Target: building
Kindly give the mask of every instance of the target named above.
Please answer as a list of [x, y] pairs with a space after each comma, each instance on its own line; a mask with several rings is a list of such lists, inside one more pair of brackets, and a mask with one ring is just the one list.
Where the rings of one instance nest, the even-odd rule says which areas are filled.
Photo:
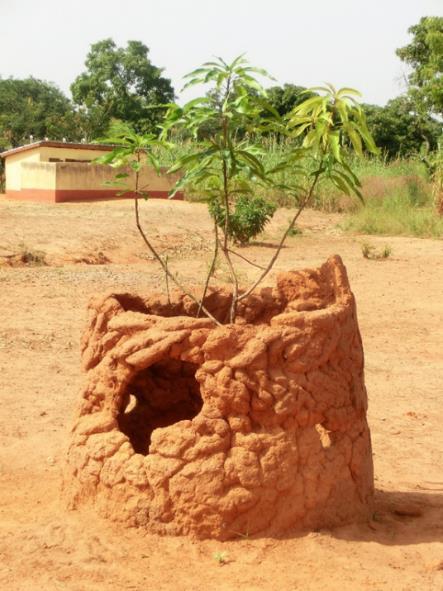
[[[94, 160], [112, 150], [113, 146], [96, 144], [83, 144], [48, 141], [41, 141], [8, 150], [0, 154], [0, 157], [4, 159], [6, 180], [6, 194], [7, 198], [42, 202], [64, 202], [112, 198], [122, 191], [122, 187], [110, 187], [108, 183], [115, 180], [116, 170], [106, 165], [93, 164]], [[158, 175], [153, 168], [144, 167], [140, 174], [140, 186], [153, 198], [166, 198], [177, 179], [177, 175]], [[127, 169], [129, 176], [125, 181], [130, 187], [134, 186], [134, 171]], [[177, 193], [174, 199], [183, 199], [183, 193]]]

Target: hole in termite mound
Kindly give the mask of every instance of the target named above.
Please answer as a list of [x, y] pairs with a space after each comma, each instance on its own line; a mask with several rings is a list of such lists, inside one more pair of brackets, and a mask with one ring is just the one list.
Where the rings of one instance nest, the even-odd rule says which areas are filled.
[[189, 420], [193, 418], [200, 412], [203, 403], [200, 392], [200, 387], [195, 377], [195, 373], [198, 368], [195, 364], [178, 360], [167, 359], [154, 364], [148, 368], [137, 373], [127, 387], [122, 399], [122, 403], [118, 420], [119, 428], [129, 439], [136, 453], [148, 455], [152, 431], [157, 428], [166, 427], [182, 420]]

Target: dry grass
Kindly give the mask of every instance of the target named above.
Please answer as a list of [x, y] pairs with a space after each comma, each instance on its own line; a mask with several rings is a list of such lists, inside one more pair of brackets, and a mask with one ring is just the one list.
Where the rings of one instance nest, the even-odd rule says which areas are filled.
[[365, 205], [357, 205], [352, 208], [342, 228], [347, 230], [365, 234], [388, 235], [408, 235], [420, 237], [443, 238], [443, 219], [438, 213], [435, 207], [431, 184], [422, 178], [414, 175], [389, 178], [379, 177], [368, 177], [363, 184], [363, 194], [365, 198]]

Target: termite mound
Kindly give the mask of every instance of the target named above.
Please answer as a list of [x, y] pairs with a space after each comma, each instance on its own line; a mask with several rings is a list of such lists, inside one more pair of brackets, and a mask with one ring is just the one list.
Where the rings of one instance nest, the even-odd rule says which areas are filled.
[[[64, 491], [71, 509], [92, 502], [100, 514], [128, 526], [137, 526], [156, 533], [224, 539], [245, 535], [277, 535], [287, 530], [331, 527], [368, 518], [373, 502], [373, 471], [370, 436], [366, 418], [367, 398], [364, 381], [362, 344], [357, 321], [355, 302], [341, 258], [332, 257], [318, 269], [281, 273], [274, 288], [264, 288], [242, 301], [235, 324], [218, 326], [208, 318], [196, 318], [197, 308], [190, 298], [177, 295], [170, 303], [163, 297], [111, 292], [90, 302], [90, 320], [81, 345], [86, 378], [69, 445]], [[214, 289], [205, 300], [205, 306], [216, 318], [225, 319], [230, 305], [230, 294], [224, 289]]]

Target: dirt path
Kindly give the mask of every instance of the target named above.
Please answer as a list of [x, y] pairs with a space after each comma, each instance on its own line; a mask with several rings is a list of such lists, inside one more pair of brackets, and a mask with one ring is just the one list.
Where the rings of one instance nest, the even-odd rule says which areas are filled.
[[[108, 289], [161, 289], [163, 281], [156, 264], [146, 256], [131, 222], [131, 203], [123, 202], [45, 206], [0, 201], [0, 254], [43, 251], [50, 267], [0, 267], [0, 396], [0, 589], [11, 591], [205, 590], [375, 590], [406, 591], [443, 589], [443, 437], [441, 429], [443, 382], [443, 242], [403, 238], [371, 239], [374, 244], [390, 243], [394, 254], [385, 261], [368, 261], [361, 256], [360, 238], [343, 236], [336, 225], [340, 218], [307, 211], [302, 223], [303, 235], [291, 239], [276, 268], [287, 269], [318, 265], [330, 254], [339, 253], [345, 261], [357, 302], [366, 358], [366, 379], [369, 395], [369, 419], [372, 432], [377, 490], [377, 508], [372, 523], [278, 539], [242, 539], [228, 543], [148, 536], [136, 531], [119, 531], [90, 512], [67, 512], [59, 499], [65, 444], [81, 381], [78, 344], [85, 317], [86, 304], [91, 294]], [[144, 209], [145, 222], [158, 243], [168, 248], [172, 266], [184, 280], [193, 281], [205, 271], [210, 254], [210, 223], [202, 205], [174, 202], [149, 202]], [[243, 252], [258, 262], [272, 255], [275, 235], [290, 213], [281, 209], [260, 243]], [[214, 558], [214, 552], [226, 552], [227, 563], [221, 567]], [[241, 266], [242, 282], [254, 275]], [[217, 269], [218, 281], [226, 279], [226, 268]], [[103, 265], [86, 265], [86, 261], [110, 261]]]

